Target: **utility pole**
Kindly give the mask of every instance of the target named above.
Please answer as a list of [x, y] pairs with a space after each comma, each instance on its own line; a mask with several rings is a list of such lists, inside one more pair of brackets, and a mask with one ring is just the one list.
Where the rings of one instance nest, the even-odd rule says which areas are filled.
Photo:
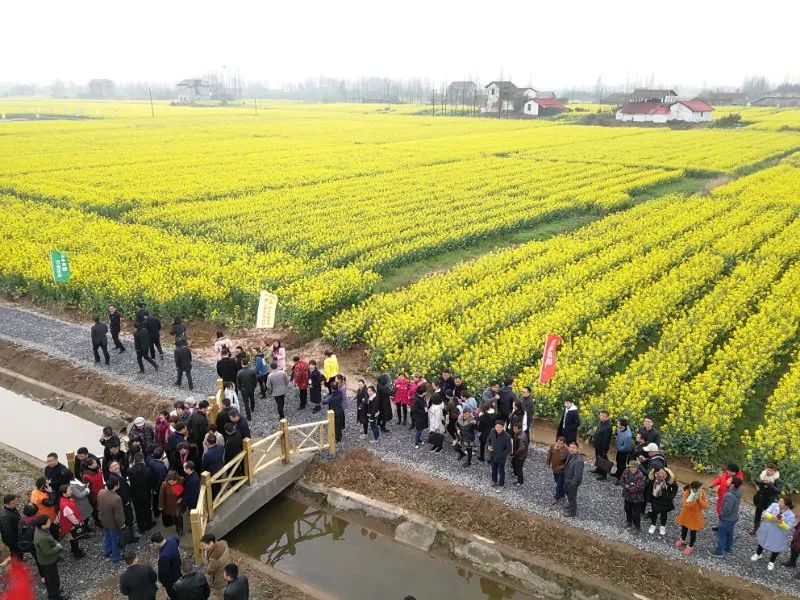
[[435, 88], [433, 88], [432, 91], [432, 116], [435, 116]]
[[257, 100], [254, 96], [254, 107], [255, 115], [256, 117], [258, 113], [257, 110]]
[[151, 117], [154, 118], [154, 112], [152, 94], [151, 89], [149, 86], [148, 89], [150, 102], [151, 112]]

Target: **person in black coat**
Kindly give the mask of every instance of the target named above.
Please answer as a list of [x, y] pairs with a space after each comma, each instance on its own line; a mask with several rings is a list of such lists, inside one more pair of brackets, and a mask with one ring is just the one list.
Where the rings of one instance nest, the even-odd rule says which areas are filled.
[[237, 565], [233, 563], [224, 566], [224, 577], [227, 583], [223, 596], [223, 600], [249, 600], [249, 582], [246, 576], [240, 573]]
[[149, 354], [151, 359], [155, 359], [155, 351], [158, 350], [161, 361], [164, 357], [164, 355], [160, 342], [161, 321], [153, 315], [147, 315], [145, 318], [144, 323], [149, 335]]
[[257, 376], [255, 371], [250, 365], [249, 359], [243, 358], [241, 362], [241, 369], [237, 372], [235, 382], [240, 392], [242, 403], [244, 406], [247, 418], [250, 419], [253, 411], [255, 410], [255, 391], [258, 384]]
[[129, 550], [125, 552], [124, 558], [128, 567], [124, 573], [120, 576], [119, 584], [120, 592], [130, 600], [155, 600], [157, 592], [157, 575], [154, 569], [149, 565], [141, 565], [134, 550]]
[[71, 471], [64, 464], [60, 463], [56, 453], [48, 453], [46, 461], [46, 466], [44, 470], [44, 475], [48, 480], [54, 493], [60, 495], [61, 486], [66, 485], [68, 486], [74, 477]]
[[114, 305], [110, 305], [108, 310], [109, 316], [109, 328], [115, 349], [118, 349], [120, 354], [125, 351], [125, 347], [119, 337], [121, 330], [121, 316]]
[[226, 439], [224, 449], [224, 461], [226, 464], [241, 453], [243, 450], [243, 438], [241, 433], [232, 422], [225, 425], [225, 437]]
[[557, 431], [557, 437], [563, 436], [566, 440], [568, 444], [577, 441], [578, 430], [581, 422], [578, 409], [571, 400], [567, 399], [564, 402], [564, 410]]
[[425, 396], [427, 389], [426, 383], [421, 383], [417, 388], [414, 396], [411, 411], [411, 417], [415, 432], [415, 445], [418, 449], [421, 444], [421, 439], [422, 431], [428, 426], [427, 411], [427, 404]]
[[139, 302], [135, 305], [137, 306], [135, 313], [135, 323], [143, 323], [149, 314], [149, 312], [143, 302]]
[[99, 316], [94, 316], [94, 323], [91, 328], [91, 332], [92, 350], [96, 364], [100, 362], [100, 356], [98, 350], [102, 350], [104, 356], [105, 364], [108, 365], [110, 361], [110, 358], [107, 347], [108, 344], [107, 339], [108, 328], [105, 324], [101, 322]]
[[309, 381], [309, 400], [314, 405], [311, 412], [318, 412], [321, 408], [321, 389], [324, 382], [324, 375], [317, 367], [316, 361], [312, 360], [309, 363], [309, 373], [308, 377]]
[[225, 463], [224, 456], [224, 447], [217, 444], [217, 439], [215, 434], [209, 434], [206, 439], [208, 447], [207, 451], [203, 455], [201, 466], [201, 472], [208, 471], [212, 476], [223, 468]]
[[646, 417], [643, 419], [643, 423], [638, 432], [642, 434], [646, 443], [653, 443], [661, 447], [661, 436], [659, 431], [654, 426], [654, 421], [650, 417]]
[[162, 459], [164, 456], [164, 450], [160, 447], [156, 447], [152, 454], [146, 455], [145, 460], [147, 466], [150, 473], [150, 483], [152, 498], [152, 511], [157, 518], [160, 514], [158, 507], [158, 499], [161, 483], [165, 480], [168, 470]]
[[[610, 447], [612, 435], [612, 430], [608, 412], [604, 410], [599, 413], [599, 425], [592, 438], [592, 445], [595, 451], [596, 458], [608, 460], [608, 452]], [[595, 465], [595, 469], [591, 472], [597, 475], [596, 480], [605, 480], [609, 473]]]
[[497, 402], [497, 413], [499, 419], [503, 419], [506, 423], [510, 423], [510, 417], [514, 407], [514, 403], [517, 399], [516, 395], [513, 390], [513, 380], [507, 378], [504, 382], [499, 394], [500, 398]]
[[143, 453], [139, 452], [134, 455], [133, 460], [133, 464], [127, 472], [131, 490], [131, 499], [139, 531], [143, 533], [150, 530], [154, 525], [152, 517], [152, 481], [151, 472], [145, 463], [145, 458]]
[[206, 578], [203, 574], [197, 572], [191, 562], [187, 560], [182, 562], [181, 567], [182, 576], [174, 585], [174, 589], [178, 600], [207, 600], [211, 594], [210, 587]]
[[197, 448], [198, 457], [201, 457], [204, 449], [203, 443], [206, 439], [209, 429], [209, 424], [207, 416], [209, 405], [208, 400], [201, 400], [197, 408], [190, 417], [187, 425], [189, 430], [188, 441]]
[[174, 591], [174, 585], [181, 576], [181, 561], [179, 547], [179, 538], [172, 536], [166, 538], [160, 533], [156, 533], [151, 536], [151, 543], [157, 547], [159, 553], [157, 570], [158, 580], [165, 588], [171, 600], [178, 597]]
[[149, 356], [150, 344], [150, 336], [143, 322], [139, 322], [135, 325], [136, 329], [134, 333], [134, 343], [138, 365], [141, 373], [144, 372], [143, 360], [149, 363], [157, 370], [159, 365]]
[[225, 382], [229, 382], [236, 383], [237, 374], [239, 369], [238, 364], [234, 358], [232, 358], [229, 351], [223, 348], [222, 353], [222, 358], [217, 362], [216, 367], [218, 377], [222, 379]]
[[505, 429], [506, 422], [501, 418], [497, 418], [495, 422], [495, 428], [489, 435], [487, 442], [486, 448], [490, 455], [489, 459], [492, 469], [492, 487], [499, 489], [505, 486], [505, 465], [508, 456], [512, 451], [512, 438]]
[[241, 434], [243, 438], [251, 438], [251, 433], [248, 420], [234, 407], [229, 414], [230, 422], [234, 425]]
[[386, 427], [386, 423], [391, 421], [393, 417], [392, 406], [392, 397], [394, 393], [391, 377], [386, 372], [379, 376], [376, 389], [378, 399], [379, 413], [378, 423], [380, 428], [383, 433], [389, 433]]
[[0, 538], [9, 550], [10, 554], [20, 560], [23, 560], [23, 551], [18, 547], [19, 535], [19, 528], [21, 517], [18, 510], [19, 498], [16, 494], [6, 494], [3, 499], [3, 506], [0, 513]]
[[192, 355], [188, 346], [184, 343], [179, 343], [174, 350], [174, 357], [176, 368], [177, 377], [176, 386], [181, 387], [183, 376], [185, 373], [189, 390], [193, 391], [192, 368]]
[[338, 383], [334, 381], [331, 385], [331, 393], [321, 401], [322, 403], [328, 405], [329, 409], [334, 411], [335, 438], [337, 443], [342, 441], [342, 431], [344, 426], [345, 416], [342, 404], [343, 391], [338, 387]]

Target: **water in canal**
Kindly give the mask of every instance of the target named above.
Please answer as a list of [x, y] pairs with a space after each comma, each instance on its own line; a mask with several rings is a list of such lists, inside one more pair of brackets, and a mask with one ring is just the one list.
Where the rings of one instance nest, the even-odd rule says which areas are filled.
[[460, 600], [512, 599], [521, 600], [531, 597], [503, 584], [389, 539], [323, 511], [280, 495], [225, 538], [237, 549], [272, 566], [307, 582], [319, 589], [343, 600], [401, 600], [409, 594], [419, 600], [441, 600], [445, 598], [456, 598]]

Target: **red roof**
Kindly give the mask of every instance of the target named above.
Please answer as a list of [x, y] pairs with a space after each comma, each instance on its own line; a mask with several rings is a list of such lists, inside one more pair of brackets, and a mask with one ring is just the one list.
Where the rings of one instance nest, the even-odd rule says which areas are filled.
[[694, 99], [687, 101], [681, 101], [680, 103], [688, 107], [691, 111], [696, 112], [709, 112], [713, 110], [713, 107], [705, 101], [698, 99]]
[[564, 104], [560, 103], [559, 101], [554, 98], [535, 98], [534, 100], [541, 108], [546, 109], [554, 108], [556, 109], [563, 110], [566, 108]]
[[641, 114], [662, 115], [666, 115], [670, 112], [668, 104], [653, 102], [634, 102], [634, 103], [625, 103], [620, 110], [624, 114]]

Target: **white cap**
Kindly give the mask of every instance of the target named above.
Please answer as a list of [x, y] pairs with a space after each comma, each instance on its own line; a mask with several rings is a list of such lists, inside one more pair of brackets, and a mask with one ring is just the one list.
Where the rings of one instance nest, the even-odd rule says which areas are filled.
[[653, 443], [650, 443], [643, 447], [643, 451], [650, 452], [655, 452], [659, 451], [659, 448], [657, 444]]
[[145, 420], [142, 416], [135, 418], [133, 422], [135, 426], [142, 426], [145, 424]]
[[192, 397], [187, 397], [185, 401], [186, 406], [187, 405], [191, 405], [193, 406], [197, 404], [197, 401]]

